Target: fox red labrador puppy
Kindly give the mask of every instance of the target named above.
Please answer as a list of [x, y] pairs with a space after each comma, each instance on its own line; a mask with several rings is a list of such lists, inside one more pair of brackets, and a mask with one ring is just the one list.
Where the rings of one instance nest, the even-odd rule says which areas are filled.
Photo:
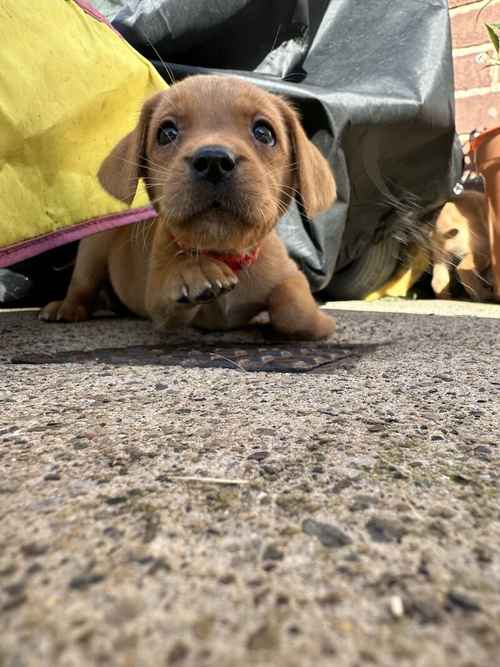
[[489, 221], [488, 202], [485, 193], [466, 190], [462, 195], [447, 203], [441, 211], [431, 232], [431, 245], [433, 264], [432, 288], [437, 298], [444, 299], [452, 298], [452, 285], [455, 277], [464, 288], [468, 296], [475, 301], [489, 301], [492, 297], [491, 254], [489, 236]]
[[288, 255], [274, 228], [294, 195], [309, 218], [327, 209], [335, 199], [335, 182], [326, 160], [308, 139], [293, 108], [286, 101], [236, 77], [214, 76], [193, 76], [152, 97], [144, 105], [136, 128], [121, 140], [101, 166], [98, 176], [103, 187], [119, 200], [131, 204], [141, 177], [158, 215], [154, 221], [103, 232], [82, 240], [68, 293], [62, 302], [52, 302], [41, 311], [40, 318], [49, 321], [80, 321], [91, 317], [101, 286], [109, 280], [118, 298], [135, 314], [150, 318], [160, 327], [195, 326], [210, 329], [230, 329], [247, 324], [257, 313], [268, 311], [272, 326], [283, 335], [300, 339], [322, 339], [334, 332], [334, 320], [320, 311], [312, 295], [307, 280]]

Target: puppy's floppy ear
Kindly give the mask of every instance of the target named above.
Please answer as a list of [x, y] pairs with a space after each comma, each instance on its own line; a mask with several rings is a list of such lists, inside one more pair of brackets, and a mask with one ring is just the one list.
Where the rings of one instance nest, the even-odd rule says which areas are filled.
[[308, 138], [302, 126], [297, 113], [286, 101], [280, 99], [280, 105], [288, 130], [293, 152], [293, 161], [296, 180], [296, 186], [300, 194], [306, 215], [311, 218], [329, 208], [336, 198], [336, 184], [330, 167], [327, 161], [316, 147]]
[[98, 179], [102, 187], [110, 194], [116, 198], [130, 205], [134, 199], [138, 184], [138, 180], [147, 174], [146, 155], [146, 140], [150, 119], [162, 93], [158, 93], [146, 101], [143, 106], [137, 126], [117, 144], [103, 162], [98, 172]]

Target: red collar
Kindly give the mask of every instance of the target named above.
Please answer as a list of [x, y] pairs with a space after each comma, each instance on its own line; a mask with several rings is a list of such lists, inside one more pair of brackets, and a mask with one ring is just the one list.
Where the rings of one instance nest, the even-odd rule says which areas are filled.
[[[201, 250], [200, 254], [213, 258], [224, 263], [234, 272], [238, 272], [253, 265], [257, 259], [261, 247], [258, 244], [253, 250], [247, 253], [242, 253], [233, 255], [221, 253], [215, 251], [205, 250]], [[182, 246], [175, 237], [171, 235], [172, 240], [178, 245], [182, 252], [195, 255], [198, 253], [193, 249], [188, 249]]]
[[228, 255], [211, 251], [202, 251], [202, 254], [218, 260], [224, 263], [233, 271], [237, 273], [243, 269], [249, 267], [254, 264], [259, 254], [260, 247], [256, 246], [250, 253], [243, 253], [236, 255]]

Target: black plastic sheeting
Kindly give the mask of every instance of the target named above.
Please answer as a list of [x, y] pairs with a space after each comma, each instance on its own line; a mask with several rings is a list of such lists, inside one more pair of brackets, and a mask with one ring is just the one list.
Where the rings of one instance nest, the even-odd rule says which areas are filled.
[[[273, 92], [287, 96], [300, 110], [306, 131], [330, 161], [338, 186], [338, 200], [328, 212], [310, 222], [293, 203], [278, 229], [290, 253], [304, 271], [314, 291], [324, 290], [323, 296], [339, 297], [339, 282], [350, 283], [357, 266], [362, 267], [365, 250], [396, 232], [402, 212], [410, 210], [405, 225], [441, 205], [449, 196], [462, 171], [462, 153], [454, 131], [453, 80], [447, 0], [147, 0], [93, 0], [131, 44], [153, 62], [168, 81], [194, 73], [226, 72], [243, 76]], [[31, 285], [5, 272], [0, 278], [0, 302], [13, 300], [28, 289], [27, 305], [41, 304], [63, 295], [72, 271], [69, 260], [75, 253], [75, 244], [49, 252], [12, 268], [31, 279]]]
[[[325, 288], [334, 274], [361, 257], [368, 246], [393, 232], [402, 208], [410, 206], [423, 213], [441, 205], [449, 196], [462, 171], [462, 154], [454, 132], [453, 77], [447, 0], [251, 0], [124, 0], [111, 23], [132, 45], [154, 63], [167, 80], [195, 73], [221, 71], [241, 75], [273, 92], [288, 96], [300, 110], [306, 131], [330, 161], [338, 185], [338, 200], [329, 211], [311, 222], [293, 205], [278, 227], [290, 253], [305, 272], [314, 290]], [[161, 66], [159, 55], [169, 66]]]

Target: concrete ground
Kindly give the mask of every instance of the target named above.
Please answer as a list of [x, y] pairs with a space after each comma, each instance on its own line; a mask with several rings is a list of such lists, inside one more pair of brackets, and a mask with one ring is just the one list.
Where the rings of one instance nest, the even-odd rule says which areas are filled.
[[473, 303], [468, 301], [427, 299], [406, 300], [399, 298], [386, 298], [371, 302], [361, 301], [344, 301], [325, 304], [326, 308], [337, 310], [347, 310], [361, 312], [376, 312], [405, 314], [435, 315], [453, 317], [472, 317], [500, 319], [500, 305], [495, 303]]
[[0, 667], [90, 666], [305, 667], [311, 665], [406, 667], [490, 667], [499, 663], [500, 647], [499, 372], [500, 324], [495, 317], [469, 317], [476, 309], [469, 307], [459, 316], [337, 310], [338, 333], [329, 344], [284, 347], [254, 331], [217, 335], [186, 334], [160, 339], [148, 323], [136, 320], [99, 320], [78, 325], [38, 324], [34, 312], [0, 312]]

